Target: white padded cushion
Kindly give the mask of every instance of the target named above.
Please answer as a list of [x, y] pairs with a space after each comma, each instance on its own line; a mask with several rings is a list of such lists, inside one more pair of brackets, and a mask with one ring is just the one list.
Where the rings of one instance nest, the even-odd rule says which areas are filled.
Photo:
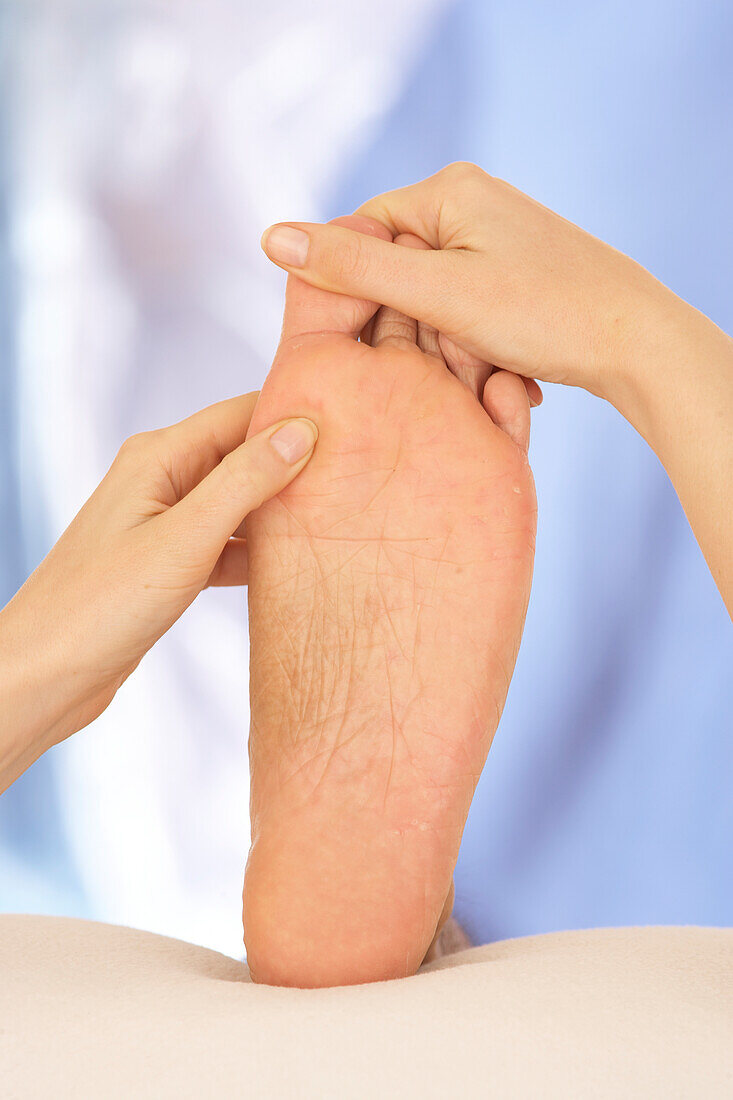
[[206, 949], [136, 930], [61, 918], [0, 916], [0, 1091], [4, 1098], [229, 1098], [428, 1098], [477, 1097], [516, 1098], [713, 1098], [733, 1096], [733, 931], [699, 928], [638, 928], [559, 933], [501, 942], [442, 959], [407, 980], [358, 987], [310, 991], [252, 985], [244, 965]]

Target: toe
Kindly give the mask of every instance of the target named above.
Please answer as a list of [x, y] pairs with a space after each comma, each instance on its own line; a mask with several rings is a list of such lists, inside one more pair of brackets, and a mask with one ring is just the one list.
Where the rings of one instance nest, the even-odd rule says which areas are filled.
[[417, 342], [419, 347], [424, 353], [433, 357], [439, 360], [441, 364], [445, 365], [444, 357], [440, 348], [439, 335], [438, 331], [435, 327], [423, 322], [418, 322]]
[[[437, 359], [444, 365], [445, 361], [440, 349], [438, 333], [436, 328], [424, 322], [417, 322], [416, 342], [421, 351]], [[395, 238], [395, 243], [407, 247], [424, 250], [428, 250], [432, 247], [419, 236], [409, 233], [404, 233]]]
[[498, 370], [491, 375], [483, 388], [483, 405], [493, 422], [503, 431], [524, 451], [528, 451], [530, 431], [530, 408], [529, 397], [523, 379], [519, 376], [503, 370]]
[[377, 313], [372, 324], [369, 340], [372, 347], [390, 346], [403, 347], [416, 347], [417, 333], [417, 322], [396, 310], [386, 306], [382, 306]]
[[473, 392], [479, 400], [493, 369], [493, 366], [461, 348], [451, 339], [441, 334], [439, 338], [440, 348], [444, 357], [449, 370]]
[[[418, 325], [417, 321], [387, 306], [382, 306], [378, 311], [371, 324], [368, 335], [368, 341], [373, 347], [384, 346], [415, 347], [418, 340]], [[411, 234], [401, 234], [396, 237], [394, 243], [405, 247], [422, 248], [428, 248], [421, 239]]]
[[[288, 276], [281, 342], [303, 335], [324, 332], [337, 332], [352, 336], [356, 339], [377, 308], [377, 304], [348, 296], [324, 291], [310, 286], [294, 276]], [[359, 232], [386, 240], [392, 240], [390, 232], [376, 220], [358, 215], [351, 215], [334, 219], [332, 223], [350, 228]]]

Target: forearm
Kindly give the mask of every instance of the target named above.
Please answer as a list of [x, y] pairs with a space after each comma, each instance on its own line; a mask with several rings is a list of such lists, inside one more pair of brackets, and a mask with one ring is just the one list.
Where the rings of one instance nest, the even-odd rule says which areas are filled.
[[637, 359], [615, 404], [655, 451], [670, 477], [696, 537], [729, 611], [733, 608], [733, 340], [700, 313], [676, 299], [678, 306], [671, 305], [639, 345]]
[[34, 601], [22, 590], [0, 614], [0, 794], [49, 748], [71, 734], [82, 723], [83, 698], [72, 667], [63, 668], [61, 662], [55, 659], [48, 630], [44, 628], [42, 607], [34, 607]]

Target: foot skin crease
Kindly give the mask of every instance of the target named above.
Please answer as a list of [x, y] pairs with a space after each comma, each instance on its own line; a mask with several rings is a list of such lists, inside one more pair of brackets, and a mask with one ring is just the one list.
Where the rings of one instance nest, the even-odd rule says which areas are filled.
[[[380, 341], [380, 314], [373, 323], [371, 346], [355, 338], [375, 308], [289, 279], [283, 339], [255, 411], [251, 433], [292, 414], [312, 417], [320, 431], [315, 455], [300, 477], [247, 520], [251, 654], [251, 795], [252, 841], [244, 889], [244, 926], [249, 965], [255, 980], [283, 985], [322, 986], [396, 978], [415, 972], [430, 948], [445, 910], [466, 815], [501, 713], [520, 642], [531, 582], [536, 520], [534, 487], [524, 448], [497, 425], [468, 385], [452, 374], [441, 357], [423, 352], [403, 334]], [[513, 417], [530, 416], [522, 381], [499, 371], [488, 382]]]

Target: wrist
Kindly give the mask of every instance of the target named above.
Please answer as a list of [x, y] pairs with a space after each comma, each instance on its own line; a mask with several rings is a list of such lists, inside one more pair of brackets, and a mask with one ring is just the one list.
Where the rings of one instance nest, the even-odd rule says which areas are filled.
[[77, 717], [84, 709], [88, 694], [83, 678], [75, 673], [54, 643], [40, 609], [29, 606], [23, 588], [0, 614], [0, 791], [4, 789], [41, 755], [79, 728]]
[[721, 371], [730, 371], [733, 353], [733, 341], [706, 316], [659, 284], [657, 292], [645, 310], [638, 312], [620, 351], [610, 386], [600, 395], [609, 400], [658, 453], [671, 424], [681, 424], [690, 403], [705, 405], [717, 389]]

